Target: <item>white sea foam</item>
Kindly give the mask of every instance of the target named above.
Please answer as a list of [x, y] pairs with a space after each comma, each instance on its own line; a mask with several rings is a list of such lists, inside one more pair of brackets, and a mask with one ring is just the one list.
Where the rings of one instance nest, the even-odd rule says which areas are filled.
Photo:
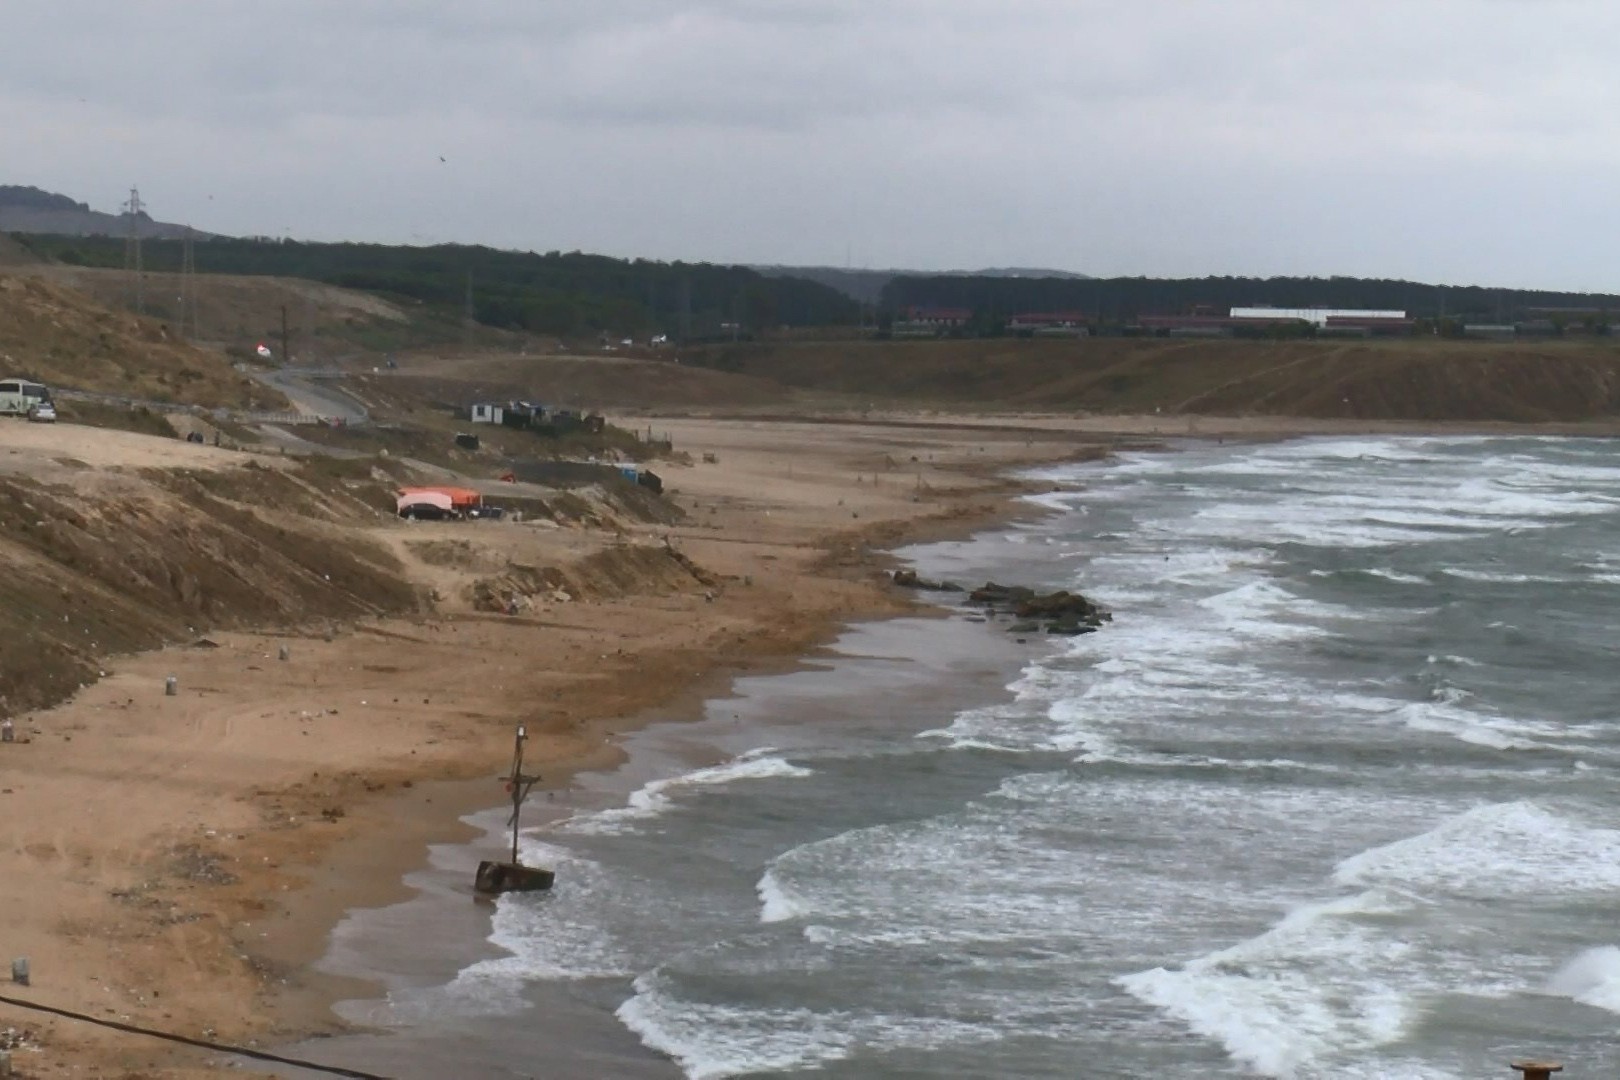
[[781, 884], [773, 870], [767, 868], [755, 887], [761, 903], [761, 921], [767, 923], [779, 922], [800, 918], [811, 914], [814, 910], [813, 906], [803, 898]]
[[1472, 668], [1478, 668], [1483, 666], [1481, 662], [1464, 656], [1454, 655], [1430, 655], [1426, 657], [1426, 662], [1430, 664], [1439, 664]]
[[1366, 920], [1397, 912], [1385, 898], [1370, 892], [1330, 902], [1298, 908], [1261, 936], [1192, 961], [1177, 969], [1158, 968], [1120, 978], [1119, 982], [1128, 992], [1182, 1020], [1195, 1032], [1220, 1042], [1233, 1057], [1266, 1076], [1291, 1076], [1303, 1066], [1346, 1051], [1386, 1045], [1398, 1039], [1413, 1016], [1422, 985], [1401, 985], [1390, 979], [1384, 964], [1399, 957], [1401, 944], [1381, 934]]
[[522, 855], [526, 864], [551, 866], [558, 872], [555, 887], [547, 894], [512, 894], [502, 897], [495, 906], [489, 940], [508, 954], [470, 964], [440, 990], [410, 999], [418, 1008], [440, 1012], [456, 1007], [478, 1013], [516, 1012], [524, 1008], [523, 987], [528, 980], [629, 976], [635, 969], [631, 956], [601, 923], [596, 897], [611, 894], [617, 887], [609, 870], [564, 848], [523, 837]]
[[1335, 870], [1334, 880], [1345, 886], [1390, 888], [1430, 897], [1442, 895], [1491, 899], [1552, 893], [1607, 895], [1620, 888], [1620, 831], [1581, 825], [1524, 800], [1480, 806], [1452, 818], [1428, 832], [1370, 850], [1342, 861]]
[[993, 1022], [973, 1023], [933, 1016], [900, 1016], [853, 1010], [769, 1009], [707, 1003], [683, 998], [665, 973], [654, 971], [636, 977], [633, 995], [615, 1014], [646, 1045], [673, 1058], [692, 1080], [713, 1080], [765, 1072], [813, 1069], [846, 1058], [859, 1049], [880, 1053], [901, 1049], [926, 1049], [994, 1041], [1005, 1033]]
[[1213, 611], [1230, 633], [1254, 639], [1283, 640], [1324, 635], [1324, 629], [1297, 620], [1307, 617], [1348, 616], [1351, 611], [1303, 600], [1276, 582], [1254, 581], [1198, 601], [1199, 605]]
[[1498, 750], [1530, 750], [1551, 748], [1550, 744], [1524, 736], [1516, 725], [1509, 721], [1490, 718], [1468, 710], [1437, 702], [1414, 702], [1399, 706], [1391, 715], [1410, 730], [1448, 735], [1462, 742]]
[[1548, 980], [1546, 988], [1548, 993], [1571, 998], [1577, 1002], [1620, 1014], [1620, 948], [1611, 945], [1590, 949], [1573, 958]]
[[734, 783], [738, 781], [805, 777], [813, 774], [810, 770], [773, 755], [770, 747], [751, 752], [726, 763], [693, 771], [676, 777], [652, 781], [629, 795], [626, 807], [594, 812], [568, 819], [556, 826], [559, 832], [591, 835], [612, 834], [636, 827], [637, 823], [657, 817], [675, 806], [674, 797], [690, 790]]
[[1477, 570], [1459, 567], [1449, 567], [1440, 569], [1439, 573], [1459, 579], [1483, 583], [1520, 584], [1532, 583], [1537, 584], [1572, 584], [1579, 580], [1573, 578]]
[[1358, 568], [1339, 570], [1311, 570], [1310, 576], [1320, 578], [1330, 578], [1346, 574], [1359, 574], [1401, 584], [1420, 585], [1432, 584], [1426, 578], [1385, 568]]

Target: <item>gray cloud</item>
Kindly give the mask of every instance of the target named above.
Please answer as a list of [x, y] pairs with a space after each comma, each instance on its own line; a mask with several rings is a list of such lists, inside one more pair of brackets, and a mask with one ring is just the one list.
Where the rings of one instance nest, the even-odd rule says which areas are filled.
[[1620, 10], [1583, 0], [1373, 0], [1361, 3], [888, 0], [884, 2], [576, 0], [162, 2], [12, 1], [5, 16], [8, 62], [0, 71], [1, 182], [41, 183], [109, 208], [137, 181], [158, 214], [222, 231], [398, 241], [453, 240], [667, 257], [945, 267], [1037, 263], [1104, 274], [1351, 273], [1620, 290], [1620, 276], [1600, 249], [1620, 152], [1620, 84], [1610, 61]]

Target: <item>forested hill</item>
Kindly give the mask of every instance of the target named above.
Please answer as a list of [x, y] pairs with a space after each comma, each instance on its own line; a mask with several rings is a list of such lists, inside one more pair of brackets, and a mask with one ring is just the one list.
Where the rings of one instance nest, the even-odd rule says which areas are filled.
[[912, 276], [893, 278], [883, 290], [884, 307], [895, 312], [911, 306], [966, 308], [991, 318], [1026, 312], [1078, 312], [1106, 321], [1126, 321], [1145, 314], [1183, 314], [1201, 306], [1218, 310], [1238, 306], [1269, 306], [1285, 308], [1324, 307], [1405, 311], [1414, 318], [1459, 317], [1490, 321], [1512, 321], [1525, 317], [1530, 309], [1583, 308], [1620, 312], [1620, 295], [1437, 285], [1388, 279], [1279, 277], [1275, 278], [1214, 277], [1178, 279], [1120, 278], [1103, 279]]
[[[769, 278], [744, 267], [628, 260], [578, 253], [541, 254], [456, 245], [425, 247], [214, 237], [194, 245], [197, 272], [295, 277], [384, 294], [459, 313], [470, 299], [475, 319], [493, 327], [570, 336], [599, 331], [640, 335], [657, 331], [697, 338], [725, 336], [779, 325], [808, 327], [857, 324], [858, 302], [825, 285], [789, 276]], [[31, 235], [15, 238], [41, 257], [73, 265], [123, 267], [124, 242], [116, 238]], [[180, 241], [149, 241], [143, 245], [144, 266], [153, 271], [178, 271], [183, 260]]]

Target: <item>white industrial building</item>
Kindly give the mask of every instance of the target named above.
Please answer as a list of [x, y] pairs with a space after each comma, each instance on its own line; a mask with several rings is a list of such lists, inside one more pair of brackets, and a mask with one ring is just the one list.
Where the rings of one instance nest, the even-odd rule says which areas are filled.
[[1319, 327], [1326, 327], [1330, 319], [1383, 320], [1404, 320], [1407, 312], [1400, 310], [1341, 309], [1314, 308], [1235, 307], [1230, 310], [1230, 319], [1263, 319], [1304, 321]]

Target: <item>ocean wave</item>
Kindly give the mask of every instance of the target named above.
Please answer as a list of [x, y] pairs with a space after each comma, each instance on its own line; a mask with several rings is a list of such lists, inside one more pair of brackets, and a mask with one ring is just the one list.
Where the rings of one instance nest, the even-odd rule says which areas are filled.
[[1326, 618], [1370, 617], [1366, 611], [1308, 601], [1275, 582], [1262, 580], [1250, 582], [1197, 601], [1198, 605], [1212, 611], [1231, 634], [1255, 639], [1282, 640], [1325, 635], [1326, 631], [1319, 626], [1297, 621], [1305, 617]]
[[857, 1051], [881, 1053], [902, 1049], [929, 1049], [995, 1041], [1005, 1036], [1000, 1026], [992, 1021], [973, 1023], [940, 1016], [902, 1016], [850, 1009], [824, 1011], [714, 1004], [683, 997], [674, 979], [658, 969], [635, 978], [632, 997], [621, 1005], [615, 1014], [645, 1045], [674, 1059], [692, 1080], [713, 1080], [767, 1072], [815, 1069], [849, 1057]]
[[554, 826], [558, 832], [588, 835], [613, 834], [634, 828], [638, 823], [661, 816], [675, 805], [672, 796], [686, 790], [722, 785], [748, 780], [800, 778], [812, 775], [812, 771], [775, 756], [773, 748], [762, 748], [748, 753], [726, 763], [701, 769], [675, 777], [650, 782], [630, 795], [624, 807], [592, 812], [567, 819]]
[[1620, 949], [1612, 945], [1588, 949], [1567, 963], [1547, 981], [1546, 992], [1614, 1013], [1620, 1013]]
[[1097, 751], [1111, 745], [1106, 737], [1083, 722], [1065, 723], [1053, 716], [1051, 703], [1026, 699], [1011, 704], [964, 710], [956, 715], [948, 727], [921, 731], [916, 738], [943, 741], [952, 749], [1025, 754], [1051, 752]]
[[536, 979], [564, 980], [629, 976], [636, 970], [634, 957], [600, 924], [598, 898], [621, 890], [610, 869], [565, 848], [524, 837], [522, 855], [526, 864], [551, 866], [557, 870], [556, 884], [545, 894], [508, 894], [496, 902], [489, 940], [508, 955], [477, 962], [461, 970], [444, 989], [445, 1000], [481, 1004], [483, 1011], [513, 1011], [522, 1007], [523, 983]]
[[756, 885], [756, 891], [761, 904], [760, 921], [766, 923], [781, 922], [804, 917], [813, 913], [815, 909], [811, 903], [782, 884], [772, 869], [766, 869]]
[[1432, 584], [1427, 578], [1386, 568], [1370, 567], [1350, 567], [1336, 570], [1311, 570], [1310, 576], [1320, 578], [1346, 578], [1371, 577], [1399, 584], [1418, 585], [1428, 586]]
[[1620, 888], [1620, 831], [1586, 826], [1550, 812], [1527, 800], [1477, 806], [1422, 834], [1381, 846], [1343, 860], [1336, 868], [1333, 880], [1344, 886], [1393, 888], [1432, 898], [1443, 896], [1498, 899], [1551, 893], [1607, 895]]
[[1551, 584], [1555, 585], [1580, 584], [1580, 579], [1568, 577], [1487, 571], [1456, 567], [1441, 568], [1438, 572], [1446, 576], [1474, 582], [1498, 584]]
[[1399, 945], [1365, 920], [1398, 914], [1403, 908], [1377, 893], [1367, 893], [1295, 909], [1261, 936], [1190, 961], [1176, 970], [1162, 967], [1121, 977], [1118, 982], [1127, 992], [1183, 1021], [1194, 1032], [1219, 1042], [1232, 1057], [1265, 1076], [1290, 1076], [1303, 1067], [1354, 1050], [1364, 1050], [1396, 1042], [1412, 1020], [1423, 985], [1388, 981], [1379, 960], [1399, 951]]
[[1466, 691], [1452, 688], [1440, 691], [1437, 701], [1400, 703], [1387, 714], [1388, 718], [1410, 730], [1448, 736], [1464, 743], [1504, 751], [1555, 750], [1565, 749], [1547, 738], [1568, 734], [1562, 729], [1553, 725], [1490, 716], [1461, 706], [1467, 695]]

